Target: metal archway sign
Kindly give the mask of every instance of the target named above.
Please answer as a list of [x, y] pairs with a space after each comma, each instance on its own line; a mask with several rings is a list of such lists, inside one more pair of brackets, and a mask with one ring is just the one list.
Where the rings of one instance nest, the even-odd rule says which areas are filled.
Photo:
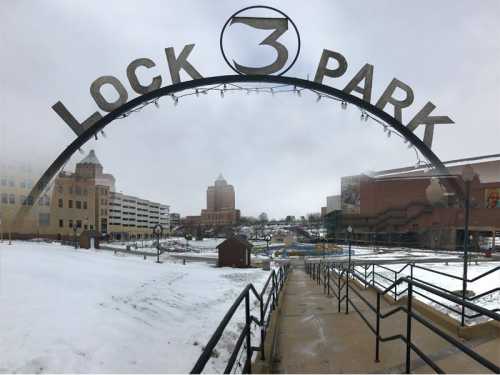
[[[60, 101], [53, 105], [54, 110], [75, 133], [79, 136], [65, 148], [43, 174], [29, 194], [35, 202], [54, 177], [74, 153], [83, 146], [86, 142], [116, 119], [146, 102], [187, 90], [199, 88], [210, 85], [240, 83], [267, 83], [291, 85], [334, 97], [354, 105], [376, 117], [395, 130], [416, 148], [437, 170], [440, 175], [445, 176], [449, 173], [446, 167], [431, 149], [435, 124], [450, 124], [454, 122], [447, 116], [430, 116], [436, 106], [428, 101], [405, 126], [402, 122], [402, 111], [413, 103], [414, 98], [413, 89], [394, 77], [375, 104], [371, 103], [374, 65], [365, 64], [342, 90], [322, 83], [325, 77], [336, 78], [343, 76], [347, 70], [347, 60], [340, 52], [323, 49], [313, 81], [281, 75], [291, 68], [296, 61], [300, 50], [300, 36], [297, 28], [291, 19], [282, 12], [268, 6], [254, 6], [245, 8], [233, 14], [223, 27], [222, 32], [227, 29], [228, 24], [241, 23], [252, 28], [274, 31], [259, 44], [274, 48], [277, 57], [273, 63], [258, 67], [246, 67], [233, 61], [235, 66], [230, 64], [223, 50], [221, 33], [221, 51], [225, 60], [238, 75], [223, 75], [204, 78], [187, 59], [195, 46], [191, 44], [185, 45], [180, 54], [176, 56], [173, 47], [166, 48], [165, 52], [172, 82], [169, 86], [161, 87], [162, 77], [156, 75], [148, 86], [140, 82], [136, 72], [139, 67], [149, 69], [156, 66], [155, 62], [147, 58], [140, 58], [133, 61], [127, 66], [127, 76], [133, 90], [141, 95], [128, 101], [128, 94], [123, 84], [115, 76], [103, 76], [96, 79], [90, 86], [90, 92], [98, 107], [107, 114], [103, 116], [97, 111], [80, 124]], [[284, 72], [279, 73], [284, 67], [284, 58], [288, 56], [287, 48], [277, 39], [288, 30], [288, 20], [292, 23], [298, 39], [298, 50], [291, 63]], [[241, 13], [256, 8], [262, 8], [276, 12], [286, 18], [252, 17], [238, 17]], [[118, 99], [110, 103], [101, 93], [101, 88], [106, 84], [112, 86], [118, 94]], [[457, 181], [445, 179], [444, 183], [452, 188], [459, 197], [463, 195], [462, 190]], [[422, 124], [425, 128], [423, 141], [415, 135], [414, 130]], [[193, 80], [181, 82], [180, 71], [187, 73]], [[21, 219], [30, 207], [22, 207], [15, 220]], [[383, 110], [390, 104], [394, 110], [392, 115]], [[336, 68], [328, 67], [333, 60]], [[402, 91], [405, 95], [404, 99], [399, 98]], [[399, 97], [394, 94], [400, 90]], [[354, 96], [354, 92], [362, 97]]]

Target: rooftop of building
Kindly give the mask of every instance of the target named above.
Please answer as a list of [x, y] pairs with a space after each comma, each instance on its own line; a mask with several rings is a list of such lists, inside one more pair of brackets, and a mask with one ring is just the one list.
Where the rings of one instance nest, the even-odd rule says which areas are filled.
[[[446, 167], [454, 169], [468, 165], [479, 167], [488, 164], [496, 164], [500, 167], [500, 154], [492, 154], [490, 155], [485, 155], [465, 158], [443, 161], [443, 163]], [[428, 165], [418, 164], [420, 165], [377, 171], [368, 173], [369, 176], [373, 177], [394, 176], [408, 174], [427, 174], [431, 171]], [[500, 180], [500, 169], [499, 170], [498, 180]]]
[[96, 155], [94, 150], [91, 150], [87, 156], [78, 163], [79, 164], [87, 164], [102, 165], [98, 159]]

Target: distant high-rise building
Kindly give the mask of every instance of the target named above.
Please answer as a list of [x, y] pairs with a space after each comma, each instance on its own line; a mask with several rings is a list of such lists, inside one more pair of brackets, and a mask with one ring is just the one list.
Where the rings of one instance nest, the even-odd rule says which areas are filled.
[[235, 194], [234, 187], [228, 184], [221, 174], [212, 186], [207, 187], [207, 208], [202, 210], [201, 216], [190, 216], [187, 221], [188, 225], [196, 225], [200, 224], [204, 226], [224, 226], [237, 224], [240, 218], [240, 211], [235, 208]]
[[234, 187], [228, 184], [221, 174], [220, 174], [213, 186], [209, 186], [207, 189], [207, 211], [218, 211], [226, 209], [235, 209], [235, 194]]

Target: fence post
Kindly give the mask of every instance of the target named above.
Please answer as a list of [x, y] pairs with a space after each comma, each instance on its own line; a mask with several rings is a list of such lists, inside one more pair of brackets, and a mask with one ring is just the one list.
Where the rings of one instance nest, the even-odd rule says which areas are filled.
[[375, 264], [373, 264], [372, 267], [372, 284], [375, 289]]
[[376, 349], [375, 347], [376, 355], [375, 362], [379, 362], [379, 355], [380, 335], [380, 292], [377, 291], [377, 296], [376, 315], [377, 313], [376, 322]]
[[368, 286], [367, 285], [367, 269], [369, 266], [365, 264], [364, 267], [364, 284], [365, 290]]
[[274, 310], [276, 306], [275, 295], [276, 286], [276, 282], [275, 277], [276, 279], [276, 274], [274, 270], [273, 269], [272, 278], [272, 287], [271, 291], [272, 297], [272, 309]]
[[251, 373], [251, 358], [252, 354], [251, 341], [251, 330], [250, 307], [250, 291], [248, 290], [246, 295], [245, 298], [245, 314], [247, 330], [246, 341], [246, 360], [247, 362], [245, 367], [246, 367], [248, 371], [247, 373]]
[[[338, 303], [338, 313], [342, 312], [341, 311], [341, 300], [340, 302], [341, 296], [340, 298], [341, 292], [341, 282], [342, 272], [339, 273], [341, 274], [337, 274], [337, 281], [338, 291], [337, 295]], [[340, 272], [340, 267], [339, 270]]]
[[348, 314], [349, 312], [349, 281], [350, 265], [349, 263], [346, 274], [346, 286], [345, 284], [346, 292], [346, 299], [345, 310], [345, 314]]
[[327, 268], [328, 266], [327, 271], [327, 295], [330, 296], [330, 266], [328, 263]]
[[265, 360], [264, 346], [265, 334], [265, 327], [264, 306], [264, 297], [265, 296], [261, 295], [260, 302], [260, 321], [261, 335], [260, 350], [261, 356], [261, 360]]
[[397, 301], [397, 282], [396, 284], [397, 278], [397, 272], [395, 272], [394, 275], [394, 290], [395, 288], [394, 293], [394, 300]]
[[410, 372], [411, 350], [411, 344], [412, 322], [412, 282], [408, 283], [407, 317], [407, 321], [406, 344], [406, 373], [409, 374]]

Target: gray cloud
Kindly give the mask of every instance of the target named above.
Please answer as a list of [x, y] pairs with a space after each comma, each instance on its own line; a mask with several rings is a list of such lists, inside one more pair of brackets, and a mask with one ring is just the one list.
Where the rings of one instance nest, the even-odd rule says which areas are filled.
[[[118, 190], [171, 204], [173, 210], [195, 215], [205, 205], [205, 188], [221, 171], [236, 188], [237, 205], [244, 215], [256, 215], [264, 210], [274, 217], [318, 211], [326, 195], [338, 192], [340, 176], [415, 163], [414, 154], [395, 138], [387, 139], [380, 129], [359, 122], [359, 112], [352, 108], [342, 111], [338, 105], [324, 101], [316, 102], [314, 97], [248, 95], [229, 92], [223, 100], [217, 94], [186, 98], [175, 108], [169, 98], [164, 98], [159, 109], [152, 107], [107, 127], [108, 138], [89, 142], [85, 149], [95, 148], [107, 171], [116, 175]], [[90, 83], [100, 75], [115, 74], [126, 86], [130, 97], [135, 97], [126, 79], [125, 69], [129, 62], [138, 57], [149, 57], [158, 64], [151, 74], [161, 74], [165, 85], [170, 83], [164, 48], [172, 46], [179, 52], [186, 43], [197, 43], [189, 61], [205, 76], [231, 73], [219, 54], [218, 39], [221, 26], [234, 11], [255, 3], [247, 1], [45, 1], [4, 0], [0, 3], [2, 59], [0, 75], [0, 97], [2, 109], [0, 120], [0, 154], [47, 166], [75, 136], [50, 108], [59, 99], [81, 120], [97, 109], [89, 93]], [[373, 98], [377, 98], [393, 76], [407, 83], [415, 90], [415, 104], [404, 115], [405, 122], [429, 99], [437, 105], [437, 113], [449, 115], [457, 122], [454, 126], [437, 126], [434, 150], [443, 160], [498, 152], [500, 59], [500, 28], [496, 18], [500, 10], [499, 1], [422, 1], [414, 3], [387, 0], [374, 2], [358, 1], [267, 1], [290, 15], [300, 28], [303, 45], [301, 56], [289, 75], [300, 77], [313, 76], [323, 48], [335, 49], [346, 56], [350, 65], [345, 77], [324, 82], [341, 89], [366, 61], [375, 65]], [[257, 64], [243, 42], [233, 52]], [[75, 155], [72, 164], [82, 156]]]

